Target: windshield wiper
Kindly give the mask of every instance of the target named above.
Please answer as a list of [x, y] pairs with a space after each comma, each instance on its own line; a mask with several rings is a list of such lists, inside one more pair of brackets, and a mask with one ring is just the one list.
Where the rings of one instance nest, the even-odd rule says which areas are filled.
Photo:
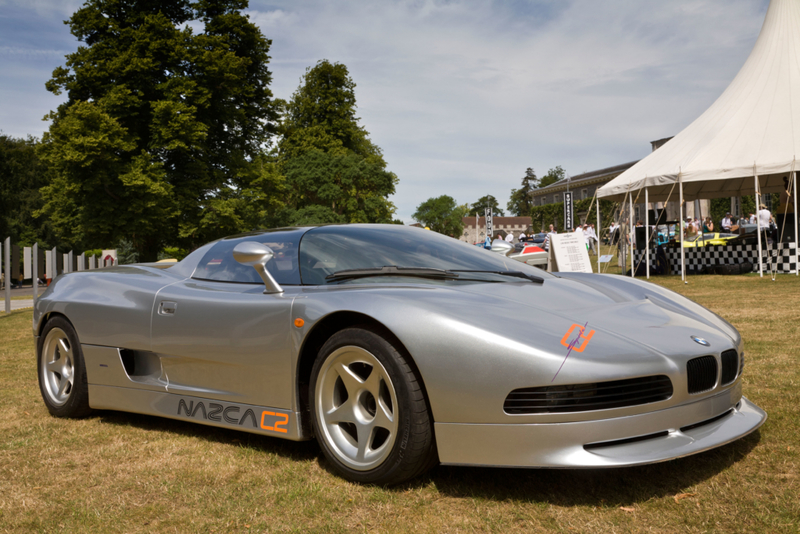
[[407, 268], [392, 266], [385, 266], [381, 268], [363, 269], [354, 269], [338, 271], [326, 277], [326, 281], [337, 281], [368, 277], [385, 276], [405, 276], [418, 277], [432, 279], [455, 279], [460, 277], [453, 272], [441, 269], [427, 268]]
[[540, 277], [534, 275], [530, 275], [522, 272], [516, 271], [493, 271], [471, 270], [458, 270], [452, 272], [479, 273], [495, 274], [499, 275], [519, 278], [526, 279], [532, 282], [540, 284], [544, 284], [544, 279]]

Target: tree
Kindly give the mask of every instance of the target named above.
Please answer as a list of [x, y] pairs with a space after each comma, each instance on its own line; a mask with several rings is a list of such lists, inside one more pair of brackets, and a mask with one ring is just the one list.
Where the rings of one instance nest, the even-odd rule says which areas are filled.
[[455, 237], [460, 237], [463, 232], [463, 218], [467, 214], [463, 211], [463, 207], [457, 205], [456, 201], [451, 196], [443, 195], [438, 197], [429, 199], [417, 206], [416, 210], [412, 217], [417, 221], [434, 231], [447, 235]]
[[550, 169], [546, 175], [541, 178], [539, 187], [542, 188], [548, 186], [561, 180], [566, 177], [566, 173], [561, 166], [557, 166], [554, 168]]
[[39, 189], [48, 182], [48, 167], [37, 155], [37, 142], [35, 138], [19, 139], [0, 134], [0, 240], [10, 237], [15, 244], [30, 245], [37, 241], [44, 248], [54, 245], [60, 245], [56, 240], [51, 226], [46, 217], [37, 215], [37, 211], [43, 206]]
[[155, 0], [88, 0], [68, 21], [71, 31], [84, 44], [67, 57], [66, 66], [57, 68], [45, 87], [54, 94], [67, 93], [67, 101], [47, 117], [53, 121], [43, 140], [43, 158], [54, 168], [55, 180], [43, 190], [46, 206], [63, 237], [87, 247], [109, 245], [128, 238], [142, 261], [154, 260], [165, 243], [191, 248], [210, 239], [249, 228], [253, 197], [274, 197], [280, 193], [280, 183], [264, 178], [254, 160], [273, 131], [277, 114], [269, 87], [268, 52], [271, 43], [241, 11], [248, 6], [247, 0], [176, 0], [168, 3]]
[[539, 187], [539, 180], [532, 168], [527, 168], [521, 184], [520, 189], [511, 189], [510, 199], [507, 205], [508, 211], [516, 216], [529, 216], [532, 205], [532, 192]]
[[485, 209], [491, 207], [493, 216], [504, 216], [504, 212], [499, 206], [497, 199], [491, 195], [487, 195], [478, 199], [478, 201], [470, 206], [468, 215], [476, 216], [474, 215], [483, 216], [485, 212]]
[[283, 136], [279, 144], [279, 164], [286, 178], [288, 210], [286, 223], [305, 224], [336, 222], [351, 223], [373, 222], [390, 223], [396, 207], [386, 198], [395, 192], [397, 177], [386, 169], [386, 163], [379, 148], [370, 141], [356, 114], [355, 84], [344, 65], [323, 60], [305, 71], [301, 85], [286, 106], [285, 118], [279, 130]]

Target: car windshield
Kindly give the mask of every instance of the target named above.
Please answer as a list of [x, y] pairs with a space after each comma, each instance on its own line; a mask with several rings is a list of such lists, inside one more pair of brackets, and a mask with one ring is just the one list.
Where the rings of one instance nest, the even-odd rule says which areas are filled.
[[[403, 269], [430, 269], [455, 273], [458, 277], [446, 277], [432, 272], [431, 277], [444, 280], [461, 279], [495, 281], [519, 281], [519, 278], [496, 275], [491, 272], [502, 272], [516, 271], [539, 278], [551, 278], [545, 271], [431, 231], [399, 225], [352, 225], [348, 226], [328, 226], [312, 229], [303, 236], [299, 246], [300, 273], [303, 284], [317, 285], [342, 282], [342, 277], [325, 278], [334, 274], [354, 270], [375, 270], [382, 281], [386, 281], [387, 276], [408, 278], [401, 273]], [[396, 267], [398, 270], [386, 270], [385, 267]], [[422, 277], [426, 273], [416, 272]]]

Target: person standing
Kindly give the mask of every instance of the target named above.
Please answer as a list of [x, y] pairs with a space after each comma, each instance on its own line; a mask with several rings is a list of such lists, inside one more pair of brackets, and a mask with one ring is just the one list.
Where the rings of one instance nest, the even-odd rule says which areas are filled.
[[613, 246], [617, 244], [618, 236], [618, 231], [619, 227], [616, 221], [613, 221], [609, 229], [610, 242], [609, 244]]
[[592, 252], [597, 256], [599, 248], [598, 245], [598, 240], [597, 235], [594, 228], [594, 224], [589, 224], [588, 229], [588, 240], [591, 253]]
[[513, 243], [514, 239], [513, 233], [511, 232], [509, 232], [506, 234], [505, 241], [510, 244]]
[[557, 233], [555, 229], [553, 224], [549, 224], [549, 230], [546, 237], [544, 245], [545, 251], [549, 251], [551, 236], [556, 234]]
[[771, 244], [772, 239], [768, 237], [770, 233], [770, 227], [772, 220], [771, 212], [767, 208], [765, 204], [761, 204], [757, 214], [758, 224], [758, 231], [761, 232], [763, 237]]
[[623, 274], [625, 274], [627, 267], [628, 246], [630, 241], [627, 222], [622, 221], [618, 228], [617, 250], [618, 256], [618, 265], [621, 269]]
[[732, 224], [731, 215], [729, 211], [723, 219], [722, 218], [721, 225], [722, 231], [726, 233], [730, 233]]

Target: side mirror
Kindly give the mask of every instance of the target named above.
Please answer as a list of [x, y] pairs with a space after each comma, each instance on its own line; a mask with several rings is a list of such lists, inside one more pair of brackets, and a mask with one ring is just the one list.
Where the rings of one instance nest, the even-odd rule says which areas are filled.
[[514, 251], [515, 249], [513, 245], [503, 240], [499, 239], [495, 239], [491, 245], [491, 251], [505, 256]]
[[266, 264], [273, 258], [274, 254], [271, 248], [261, 243], [250, 241], [238, 243], [233, 250], [233, 256], [236, 261], [244, 265], [252, 266], [263, 280], [266, 287], [264, 293], [282, 293], [283, 290], [266, 269]]

